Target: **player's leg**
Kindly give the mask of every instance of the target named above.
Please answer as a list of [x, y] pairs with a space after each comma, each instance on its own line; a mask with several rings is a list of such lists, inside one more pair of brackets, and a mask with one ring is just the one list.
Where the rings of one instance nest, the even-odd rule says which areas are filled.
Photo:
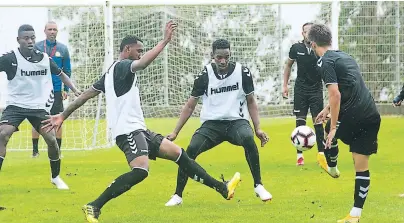
[[347, 217], [338, 222], [358, 222], [361, 216], [362, 210], [364, 205], [369, 191], [370, 185], [370, 174], [368, 161], [370, 155], [377, 153], [378, 145], [378, 134], [380, 126], [380, 116], [374, 118], [371, 123], [363, 123], [358, 125], [357, 129], [354, 133], [353, 141], [350, 144], [350, 152], [352, 152], [352, 156], [354, 161], [354, 165], [356, 173], [355, 181], [354, 196], [354, 204], [352, 209]]
[[251, 172], [254, 182], [254, 190], [256, 194], [261, 200], [266, 201], [271, 200], [272, 196], [264, 187], [261, 178], [260, 166], [260, 162], [258, 148], [254, 140], [254, 135], [253, 130], [250, 124], [247, 120], [242, 119], [238, 120], [230, 121], [228, 128], [226, 140], [235, 145], [242, 146], [245, 152], [245, 156]]
[[[201, 127], [195, 132], [191, 139], [191, 141], [186, 151], [187, 154], [190, 158], [195, 160], [198, 155], [210, 149], [223, 142], [223, 139], [221, 129], [223, 124], [219, 121], [216, 122], [212, 121], [208, 121], [203, 123]], [[171, 206], [178, 205], [182, 203], [182, 195], [188, 180], [188, 176], [186, 172], [180, 168], [178, 168], [177, 182], [176, 189], [174, 194], [171, 198], [166, 204], [166, 206]]]
[[60, 176], [61, 162], [59, 148], [56, 139], [55, 131], [46, 132], [45, 130], [41, 129], [42, 125], [42, 121], [47, 119], [48, 113], [44, 110], [32, 110], [31, 108], [29, 112], [27, 109], [27, 118], [31, 124], [42, 137], [47, 145], [48, 149], [48, 157], [50, 161], [51, 173], [51, 182], [59, 189], [69, 189], [66, 183], [62, 180]]
[[326, 159], [324, 153], [324, 146], [323, 142], [324, 138], [324, 131], [323, 124], [322, 122], [318, 123], [314, 122], [317, 116], [322, 110], [324, 108], [323, 95], [322, 88], [321, 91], [319, 91], [315, 93], [309, 97], [309, 105], [312, 117], [316, 138], [318, 151], [317, 158], [317, 162], [322, 169], [327, 170], [327, 167], [328, 168]]
[[235, 189], [240, 181], [240, 174], [236, 173], [232, 179], [228, 182], [221, 182], [217, 180], [212, 177], [194, 160], [189, 157], [185, 150], [180, 147], [167, 139], [165, 139], [162, 135], [147, 131], [149, 137], [150, 153], [149, 157], [154, 160], [156, 156], [165, 159], [169, 160], [174, 161], [185, 174], [190, 178], [211, 188], [215, 190], [222, 195], [225, 199], [230, 200], [234, 195]]
[[36, 158], [39, 157], [39, 152], [38, 148], [39, 138], [40, 134], [36, 131], [34, 127], [32, 127], [32, 139], [33, 151], [32, 158]]
[[130, 171], [121, 175], [112, 182], [98, 198], [83, 206], [83, 210], [86, 216], [87, 222], [98, 222], [98, 218], [101, 212], [101, 208], [109, 201], [121, 195], [131, 189], [135, 185], [140, 183], [148, 176], [149, 166], [148, 151], [149, 151], [147, 142], [143, 131], [136, 131], [125, 135], [121, 135], [116, 138], [116, 143], [120, 149], [124, 152], [128, 163], [132, 171]]
[[[295, 87], [294, 100], [294, 106], [293, 111], [296, 117], [296, 127], [306, 125], [306, 120], [309, 107], [309, 104], [307, 99], [307, 95], [302, 92], [298, 92], [296, 91], [297, 89]], [[296, 149], [297, 153], [297, 160], [296, 165], [299, 166], [304, 165], [304, 161], [303, 152]]]
[[2, 169], [2, 165], [6, 155], [6, 150], [7, 144], [10, 138], [15, 131], [18, 131], [18, 127], [26, 117], [20, 112], [21, 108], [13, 106], [7, 106], [5, 110], [3, 111], [2, 116], [0, 120], [0, 170]]
[[[63, 104], [63, 99], [62, 92], [58, 91], [60, 92], [54, 92], [55, 101], [54, 102], [50, 111], [51, 116], [52, 115], [56, 115], [59, 114], [64, 111]], [[57, 143], [60, 151], [60, 155], [62, 158], [61, 152], [62, 138], [62, 134], [63, 124], [56, 133], [56, 137]]]
[[[338, 142], [337, 139], [334, 138], [333, 142], [332, 140], [331, 148], [328, 148], [324, 150], [325, 155], [328, 167], [325, 170], [330, 176], [334, 178], [338, 178], [340, 176], [340, 172], [337, 167], [338, 154], [339, 154]], [[331, 121], [329, 120], [328, 120], [325, 127], [325, 137], [322, 143], [324, 146], [325, 144], [325, 140], [330, 130], [330, 125]]]

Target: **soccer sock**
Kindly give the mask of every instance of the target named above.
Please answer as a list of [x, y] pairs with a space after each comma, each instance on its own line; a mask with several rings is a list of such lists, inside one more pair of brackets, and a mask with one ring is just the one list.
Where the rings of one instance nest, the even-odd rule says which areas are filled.
[[0, 156], [0, 170], [1, 170], [3, 162], [5, 158]]
[[50, 160], [51, 171], [52, 177], [53, 178], [57, 178], [55, 177], [59, 176], [60, 172], [61, 160], [59, 159], [57, 160]]
[[33, 153], [38, 153], [38, 144], [39, 138], [32, 138], [33, 148]]
[[[305, 119], [296, 117], [296, 127], [297, 127], [301, 126], [306, 125], [306, 121]], [[296, 150], [298, 155], [298, 158], [303, 157], [303, 155], [299, 155], [303, 153], [302, 151]]]
[[60, 138], [56, 138], [59, 149], [60, 151], [62, 143], [62, 139]]
[[177, 183], [175, 194], [176, 194], [181, 197], [184, 190], [186, 183], [187, 185], [188, 178], [187, 174], [180, 168], [178, 168]]
[[355, 186], [354, 199], [354, 206], [351, 211], [350, 214], [352, 216], [361, 216], [361, 212], [363, 208], [366, 198], [367, 197], [370, 185], [370, 173], [368, 169], [367, 171], [361, 172], [356, 172]]
[[201, 166], [188, 156], [184, 149], [180, 149], [183, 150], [181, 154], [175, 162], [176, 162], [179, 166], [190, 178], [207, 186], [214, 189], [218, 192], [227, 197], [227, 188], [225, 184], [215, 179], [208, 174]]
[[243, 144], [246, 159], [253, 177], [254, 181], [254, 189], [257, 185], [262, 184], [261, 178], [259, 154], [258, 149], [255, 143], [253, 138], [249, 139], [245, 139], [245, 140]]
[[324, 144], [322, 143], [324, 139], [324, 129], [322, 124], [315, 124], [314, 126], [316, 137], [317, 144], [318, 150], [318, 152], [324, 152]]
[[117, 197], [129, 190], [131, 187], [139, 183], [145, 179], [148, 175], [148, 171], [144, 169], [138, 168], [134, 168], [133, 170], [122, 175], [115, 179], [101, 195], [95, 200], [89, 203], [89, 205], [91, 205], [101, 209], [106, 203], [112, 199]]
[[[332, 143], [331, 148], [327, 149], [324, 150], [325, 158], [326, 156], [327, 163], [330, 168], [335, 167], [337, 166], [337, 162], [339, 150], [337, 142], [336, 141]], [[324, 145], [325, 143], [325, 141], [322, 142], [324, 143], [320, 143]]]

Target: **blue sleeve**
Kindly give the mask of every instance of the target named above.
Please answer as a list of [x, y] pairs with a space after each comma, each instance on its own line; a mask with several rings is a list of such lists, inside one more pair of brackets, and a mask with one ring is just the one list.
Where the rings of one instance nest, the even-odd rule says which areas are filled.
[[[71, 63], [69, 52], [67, 47], [65, 47], [63, 58], [63, 63], [62, 68], [63, 66], [63, 72], [66, 73], [67, 76], [71, 77]], [[68, 92], [69, 90], [69, 89], [65, 84], [64, 86], [64, 91]]]

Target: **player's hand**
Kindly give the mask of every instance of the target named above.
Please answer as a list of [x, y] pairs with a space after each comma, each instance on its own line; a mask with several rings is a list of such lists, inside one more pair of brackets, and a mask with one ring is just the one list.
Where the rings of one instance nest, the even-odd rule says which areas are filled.
[[53, 129], [55, 129], [56, 133], [59, 130], [64, 120], [63, 116], [61, 114], [57, 114], [59, 115], [48, 116], [48, 119], [42, 121], [43, 126], [40, 128], [48, 132], [49, 132]]
[[287, 86], [283, 86], [282, 95], [284, 99], [287, 99], [288, 97], [288, 87]]
[[329, 115], [329, 110], [327, 107], [325, 108], [319, 113], [315, 119], [315, 124], [324, 123], [327, 119]]
[[76, 89], [74, 92], [74, 94], [77, 98], [78, 97], [83, 93], [81, 91]]
[[170, 133], [167, 137], [166, 135], [166, 137], [168, 140], [173, 141], [176, 139], [177, 135], [175, 132]]
[[68, 93], [66, 91], [62, 91], [62, 100], [66, 100], [68, 96]]
[[269, 141], [269, 137], [268, 136], [265, 132], [260, 129], [258, 129], [257, 131], [256, 129], [256, 133], [255, 131], [257, 137], [260, 139], [261, 143], [261, 147], [265, 147], [263, 146]]
[[335, 136], [336, 132], [336, 128], [332, 128], [334, 129], [331, 129], [327, 136], [325, 147], [325, 149], [330, 149], [332, 144], [332, 142]]
[[169, 21], [166, 25], [164, 33], [164, 41], [168, 42], [171, 41], [172, 36], [177, 27], [177, 24], [172, 21]]
[[398, 96], [394, 98], [393, 101], [393, 105], [394, 107], [401, 106], [401, 104], [403, 100], [400, 96]]

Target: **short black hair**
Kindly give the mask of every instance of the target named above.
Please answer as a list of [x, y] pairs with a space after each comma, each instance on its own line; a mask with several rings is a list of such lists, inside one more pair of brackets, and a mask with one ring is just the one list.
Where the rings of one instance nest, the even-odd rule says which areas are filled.
[[121, 40], [120, 48], [120, 52], [122, 52], [124, 50], [125, 46], [133, 44], [137, 44], [135, 43], [139, 42], [143, 43], [143, 41], [139, 38], [136, 36], [131, 35], [129, 36], [124, 37], [122, 41]]
[[307, 22], [302, 25], [302, 30], [303, 30], [305, 26], [309, 25], [313, 25], [315, 23], [311, 22]]
[[18, 35], [19, 37], [21, 33], [25, 31], [34, 31], [34, 30], [33, 26], [32, 26], [28, 24], [24, 24], [20, 26], [18, 30]]
[[312, 42], [315, 42], [318, 46], [322, 47], [323, 46], [330, 46], [332, 42], [332, 35], [331, 31], [329, 27], [323, 24], [314, 24], [311, 28], [308, 35], [308, 39]]
[[212, 52], [214, 53], [216, 49], [230, 49], [230, 42], [228, 40], [222, 39], [217, 39], [219, 40], [215, 40], [212, 45]]

